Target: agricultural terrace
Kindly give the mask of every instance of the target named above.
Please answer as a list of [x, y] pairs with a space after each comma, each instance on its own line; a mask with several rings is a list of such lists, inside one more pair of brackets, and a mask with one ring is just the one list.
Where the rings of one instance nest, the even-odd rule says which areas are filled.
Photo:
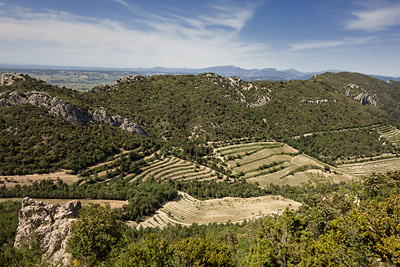
[[338, 170], [344, 173], [346, 173], [353, 176], [363, 176], [368, 175], [374, 172], [377, 173], [383, 173], [391, 170], [395, 170], [399, 169], [400, 165], [400, 158], [386, 158], [388, 159], [384, 159], [364, 162], [360, 163], [344, 164], [338, 167]]
[[381, 138], [382, 137], [386, 139], [386, 140], [390, 142], [395, 146], [400, 147], [400, 130], [391, 125], [380, 125], [375, 127], [374, 126], [373, 130], [377, 131]]
[[215, 155], [223, 159], [232, 170], [234, 175], [246, 178], [248, 182], [257, 182], [264, 187], [271, 183], [279, 185], [289, 184], [290, 185], [300, 185], [308, 180], [309, 176], [324, 173], [332, 177], [335, 182], [346, 181], [351, 177], [329, 172], [333, 167], [319, 161], [306, 155], [299, 153], [299, 151], [283, 143], [275, 142], [260, 142], [256, 143], [252, 143], [231, 145], [223, 147], [219, 147], [214, 150]]
[[287, 206], [297, 210], [301, 204], [292, 200], [283, 198], [279, 196], [268, 196], [248, 198], [239, 198], [227, 197], [218, 199], [214, 199], [202, 201], [196, 199], [185, 193], [180, 192], [177, 200], [168, 202], [153, 216], [140, 223], [135, 227], [165, 227], [168, 223], [173, 224], [191, 225], [193, 223], [203, 224], [214, 223], [228, 223], [226, 222], [237, 223], [245, 220], [257, 218], [268, 215], [281, 213]]
[[193, 179], [204, 180], [217, 179], [215, 171], [208, 167], [193, 163], [173, 156], [163, 158], [159, 159], [154, 159], [148, 162], [147, 166], [141, 168], [143, 172], [138, 175], [134, 175], [127, 178], [131, 181], [138, 179], [140, 179], [144, 181], [150, 178], [155, 179], [159, 181], [164, 181], [168, 179], [176, 179], [189, 180]]

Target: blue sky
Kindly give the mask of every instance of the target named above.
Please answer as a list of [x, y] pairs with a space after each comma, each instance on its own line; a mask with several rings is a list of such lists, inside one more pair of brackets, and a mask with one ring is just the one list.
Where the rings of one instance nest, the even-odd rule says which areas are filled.
[[256, 0], [252, 1], [224, 0], [168, 0], [148, 0], [144, 1], [128, 0], [0, 0], [0, 64], [25, 64], [100, 67], [175, 67], [198, 68], [214, 66], [229, 65], [245, 68], [268, 68], [287, 69], [292, 68], [303, 71], [341, 70], [383, 75], [400, 76], [400, 0]]

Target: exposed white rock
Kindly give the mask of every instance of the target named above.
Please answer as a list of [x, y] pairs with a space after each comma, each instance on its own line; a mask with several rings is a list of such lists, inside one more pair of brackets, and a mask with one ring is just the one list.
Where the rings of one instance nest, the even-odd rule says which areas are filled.
[[304, 103], [322, 104], [323, 103], [330, 103], [330, 102], [334, 103], [338, 102], [335, 100], [321, 99], [319, 100], [302, 100], [298, 102], [305, 104]]
[[21, 80], [25, 80], [25, 78], [22, 74], [18, 73], [1, 73], [0, 76], [0, 86], [7, 86], [12, 84], [16, 81]]
[[346, 86], [351, 88], [354, 89], [359, 89], [360, 87], [361, 86], [351, 83], [349, 84], [346, 85]]
[[371, 96], [366, 92], [367, 93], [361, 93], [357, 95], [354, 99], [360, 101], [360, 102], [362, 105], [371, 104], [376, 107], [377, 107], [378, 103], [377, 95]]
[[77, 200], [71, 201], [61, 207], [57, 208], [50, 204], [39, 201], [35, 201], [28, 197], [25, 197], [22, 201], [22, 207], [19, 213], [19, 221], [14, 246], [16, 247], [20, 246], [21, 242], [35, 234], [45, 252], [43, 259], [45, 261], [49, 261], [52, 266], [67, 266], [71, 263], [72, 255], [67, 252], [67, 242], [71, 235], [71, 226], [75, 221], [81, 208], [81, 203]]
[[271, 98], [269, 96], [265, 95], [266, 96], [261, 96], [260, 98], [253, 102], [248, 104], [247, 106], [251, 108], [258, 107], [262, 106], [266, 104], [270, 101], [271, 101]]
[[82, 126], [92, 122], [104, 123], [115, 127], [119, 127], [123, 130], [141, 135], [146, 135], [146, 132], [138, 125], [125, 118], [118, 116], [108, 116], [104, 109], [97, 110], [93, 112], [87, 111], [75, 106], [68, 102], [60, 98], [51, 96], [45, 92], [31, 91], [7, 91], [0, 94], [0, 107], [21, 105], [26, 104], [31, 104], [31, 105], [45, 108], [49, 113], [55, 117], [58, 117], [72, 124]]

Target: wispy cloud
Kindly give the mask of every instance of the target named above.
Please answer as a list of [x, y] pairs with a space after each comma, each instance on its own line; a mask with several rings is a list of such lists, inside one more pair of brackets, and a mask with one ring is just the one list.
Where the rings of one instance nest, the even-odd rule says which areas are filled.
[[309, 49], [313, 49], [324, 48], [340, 46], [346, 44], [346, 42], [344, 41], [311, 41], [309, 42], [294, 44], [290, 47], [292, 51]]
[[[55, 11], [37, 12], [27, 9], [17, 8], [0, 17], [0, 25], [1, 31], [0, 40], [4, 43], [17, 43], [19, 48], [24, 45], [24, 50], [34, 56], [31, 60], [42, 62], [49, 59], [58, 60], [58, 64], [69, 65], [76, 65], [83, 64], [87, 65], [131, 67], [138, 66], [175, 66], [179, 67], [188, 66], [207, 66], [221, 64], [238, 64], [246, 57], [250, 60], [258, 60], [260, 54], [265, 53], [266, 48], [263, 44], [249, 43], [240, 39], [239, 32], [253, 16], [255, 6], [230, 7], [219, 5], [210, 8], [212, 16], [199, 14], [193, 17], [185, 17], [168, 14], [152, 14], [133, 17], [134, 23], [130, 24], [120, 21], [87, 17], [83, 17], [68, 13]], [[133, 9], [136, 7], [123, 0], [115, 0], [120, 4]], [[18, 53], [10, 44], [8, 53]]]
[[116, 2], [121, 4], [122, 5], [126, 7], [130, 8], [134, 7], [132, 5], [123, 0], [115, 0]]
[[400, 25], [400, 5], [388, 7], [381, 8], [377, 8], [372, 10], [364, 11], [359, 11], [352, 13], [356, 18], [351, 20], [346, 23], [346, 28], [354, 30], [361, 30], [373, 32], [387, 29], [388, 27], [396, 25]]
[[374, 36], [367, 36], [369, 37], [359, 38], [345, 38], [341, 40], [319, 41], [311, 41], [293, 44], [291, 46], [291, 51], [301, 50], [312, 49], [319, 49], [336, 47], [348, 45], [358, 45], [370, 42], [376, 39], [376, 37]]
[[205, 24], [214, 25], [224, 26], [232, 28], [239, 32], [245, 25], [247, 21], [252, 18], [254, 13], [255, 5], [250, 5], [242, 7], [216, 5], [215, 5], [211, 7], [216, 11], [214, 16], [203, 16], [204, 22]]

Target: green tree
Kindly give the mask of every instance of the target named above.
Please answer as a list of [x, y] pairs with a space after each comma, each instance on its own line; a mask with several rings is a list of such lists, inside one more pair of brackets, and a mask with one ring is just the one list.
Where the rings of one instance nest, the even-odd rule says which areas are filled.
[[100, 205], [91, 205], [84, 208], [80, 211], [80, 216], [73, 225], [72, 230], [72, 235], [69, 241], [69, 245], [72, 255], [81, 262], [89, 265], [90, 266], [94, 266], [105, 260], [112, 249], [119, 244], [122, 239], [122, 237], [124, 226], [122, 221], [117, 220], [109, 205], [102, 206]]
[[310, 231], [306, 230], [306, 222], [303, 220], [291, 210], [287, 208], [279, 218], [265, 218], [264, 223], [257, 236], [248, 256], [247, 265], [252, 266], [296, 266], [302, 263], [306, 263], [309, 261], [307, 256], [313, 244], [312, 235]]
[[177, 242], [173, 245], [177, 256], [177, 260], [176, 264], [179, 266], [199, 266], [220, 267], [225, 266], [223, 267], [235, 266], [231, 251], [226, 245], [222, 244], [218, 244], [207, 240], [203, 238], [188, 238], [181, 241]]
[[320, 255], [321, 266], [331, 265], [364, 266], [369, 262], [371, 265], [378, 262], [377, 259], [381, 262], [387, 262], [399, 266], [400, 264], [400, 228], [399, 224], [400, 216], [400, 197], [395, 195], [383, 201], [378, 201], [374, 200], [364, 204], [358, 209], [353, 211], [348, 215], [329, 222], [331, 230], [327, 233], [321, 236], [316, 245], [316, 252]]
[[157, 239], [153, 234], [149, 234], [143, 242], [134, 243], [130, 244], [124, 253], [120, 255], [115, 265], [123, 267], [155, 267], [174, 266], [173, 261], [173, 252], [164, 239]]

